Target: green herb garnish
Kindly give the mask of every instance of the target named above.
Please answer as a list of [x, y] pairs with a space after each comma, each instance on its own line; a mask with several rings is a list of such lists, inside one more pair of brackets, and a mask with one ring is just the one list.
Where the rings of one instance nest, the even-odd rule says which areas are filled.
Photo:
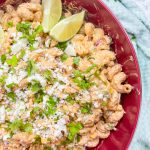
[[10, 20], [7, 24], [8, 29], [9, 28], [13, 27], [13, 22], [11, 21]]
[[12, 83], [8, 85], [7, 84], [7, 88], [10, 88], [11, 89], [17, 85], [16, 83]]
[[81, 113], [85, 114], [88, 113], [88, 114], [91, 113], [91, 109], [92, 105], [91, 103], [85, 103], [85, 105], [84, 103], [82, 107], [81, 105]]
[[75, 137], [83, 127], [81, 123], [79, 123], [71, 122], [68, 126], [69, 133], [67, 138], [71, 141], [73, 141]]
[[26, 51], [25, 50], [21, 50], [19, 57], [19, 59], [22, 59], [26, 53]]
[[73, 63], [78, 66], [80, 61], [80, 57], [74, 57], [73, 59]]
[[37, 135], [33, 138], [35, 139], [34, 144], [41, 144], [41, 139], [40, 135]]
[[0, 84], [3, 85], [5, 84], [5, 81], [7, 77], [4, 75], [3, 74], [0, 78]]
[[53, 115], [56, 111], [56, 107], [58, 100], [56, 100], [52, 97], [50, 97], [49, 100], [48, 99], [46, 106], [47, 104], [47, 110], [46, 108], [45, 114], [46, 116]]
[[29, 123], [23, 123], [23, 121], [21, 120], [16, 119], [14, 122], [8, 124], [8, 130], [14, 133], [15, 131], [20, 130], [18, 131], [28, 132], [32, 132], [32, 128], [33, 128], [31, 124]]
[[52, 80], [51, 79], [52, 72], [49, 70], [47, 70], [43, 72], [43, 76], [48, 80]]
[[7, 64], [13, 67], [16, 67], [18, 63], [18, 59], [16, 55], [13, 55], [11, 59], [8, 59], [6, 60]]
[[6, 94], [7, 96], [7, 98], [11, 99], [13, 101], [17, 100], [16, 99], [16, 94], [14, 92], [10, 92]]
[[64, 51], [66, 48], [68, 44], [66, 43], [68, 42], [60, 42], [55, 46], [58, 48]]
[[67, 102], [71, 104], [74, 104], [75, 100], [75, 94], [71, 94], [73, 95], [69, 95], [66, 99]]
[[108, 102], [106, 101], [102, 101], [101, 104], [101, 106], [106, 107], [108, 104]]
[[31, 23], [29, 22], [20, 22], [22, 23], [18, 23], [16, 27], [17, 31], [22, 32], [24, 34], [29, 35], [29, 31], [31, 26]]
[[34, 107], [30, 113], [30, 117], [33, 118], [37, 117], [35, 116], [38, 115], [41, 117], [43, 116], [43, 110], [39, 107]]
[[6, 55], [4, 54], [2, 55], [1, 56], [1, 60], [2, 64], [4, 64], [6, 60]]
[[86, 89], [90, 88], [93, 84], [94, 83], [90, 83], [85, 77], [79, 70], [75, 70], [74, 72], [74, 76], [73, 80], [75, 84], [76, 82], [77, 86], [78, 86], [82, 89]]
[[42, 88], [42, 87], [39, 81], [35, 80], [31, 80], [33, 81], [29, 84], [30, 89], [31, 87], [32, 92], [36, 92], [35, 93], [39, 92]]
[[61, 61], [63, 62], [67, 60], [68, 56], [68, 55], [64, 53], [64, 54], [60, 56]]
[[35, 95], [35, 101], [33, 102], [38, 103], [39, 103], [43, 102], [43, 98], [45, 95], [45, 93], [41, 90], [39, 90]]
[[52, 148], [45, 146], [43, 150], [52, 150]]
[[94, 64], [93, 65], [87, 68], [85, 72], [86, 73], [88, 73], [92, 70], [98, 65]]
[[37, 69], [36, 68], [35, 62], [32, 60], [28, 61], [27, 71], [29, 77], [30, 76], [35, 73]]

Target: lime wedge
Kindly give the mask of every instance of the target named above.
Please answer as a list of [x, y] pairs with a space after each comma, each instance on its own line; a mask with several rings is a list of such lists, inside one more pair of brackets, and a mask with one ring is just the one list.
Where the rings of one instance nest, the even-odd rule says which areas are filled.
[[60, 42], [64, 42], [70, 39], [78, 32], [82, 25], [84, 20], [85, 11], [83, 11], [79, 13], [71, 16], [67, 18], [62, 20], [58, 23], [51, 29], [50, 34], [54, 39]]
[[0, 27], [0, 43], [1, 45], [4, 41], [4, 32], [1, 26]]
[[43, 19], [42, 23], [43, 29], [45, 33], [48, 33], [55, 24], [60, 20], [62, 12], [62, 4], [61, 0], [42, 0], [43, 12]]

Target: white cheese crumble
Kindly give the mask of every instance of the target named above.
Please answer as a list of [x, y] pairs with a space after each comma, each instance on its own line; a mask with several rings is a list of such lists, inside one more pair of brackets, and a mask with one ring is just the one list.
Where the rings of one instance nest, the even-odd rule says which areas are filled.
[[11, 48], [12, 52], [10, 53], [15, 54], [16, 54], [21, 50], [27, 47], [28, 41], [25, 39], [21, 39], [16, 42], [18, 43], [13, 44]]
[[0, 123], [5, 123], [5, 108], [6, 107], [2, 106], [0, 108]]
[[44, 87], [46, 86], [46, 80], [43, 78], [45, 77], [43, 77], [39, 74], [35, 74], [27, 78], [28, 82], [32, 82], [30, 81], [35, 80], [39, 81], [43, 88]]

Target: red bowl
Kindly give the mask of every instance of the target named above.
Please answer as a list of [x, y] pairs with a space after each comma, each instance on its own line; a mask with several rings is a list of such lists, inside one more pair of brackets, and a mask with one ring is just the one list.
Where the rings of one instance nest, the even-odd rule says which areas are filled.
[[[128, 75], [128, 79], [127, 80], [134, 88], [132, 92], [128, 95], [123, 95], [122, 98], [122, 104], [126, 113], [122, 119], [117, 126], [117, 131], [113, 131], [110, 136], [106, 139], [100, 142], [98, 146], [95, 148], [89, 150], [127, 150], [128, 147], [132, 139], [136, 126], [139, 114], [140, 107], [141, 101], [141, 80], [138, 62], [137, 59], [134, 49], [126, 32], [120, 23], [117, 19], [101, 0], [65, 0], [66, 4], [73, 3], [76, 7], [81, 7], [87, 10], [87, 20], [104, 29], [106, 33], [112, 37], [113, 41], [112, 47], [115, 52], [116, 52], [118, 61], [123, 67], [123, 71]], [[4, 0], [0, 0], [0, 3], [4, 2]]]
[[113, 40], [112, 48], [116, 53], [117, 59], [119, 63], [123, 65], [123, 71], [127, 74], [128, 78], [127, 80], [134, 88], [132, 92], [128, 95], [123, 95], [122, 98], [122, 104], [125, 111], [126, 112], [124, 116], [117, 126], [117, 131], [113, 131], [110, 136], [106, 139], [100, 142], [98, 146], [95, 148], [91, 148], [88, 150], [127, 150], [128, 147], [132, 139], [136, 126], [138, 119], [141, 101], [141, 91], [142, 93], [141, 84], [141, 80], [139, 67], [135, 51], [126, 32], [118, 20], [113, 14], [101, 0], [65, 0], [66, 4], [72, 3], [79, 8], [80, 7], [81, 7], [87, 10], [87, 21], [94, 23], [94, 24], [103, 28], [107, 34], [111, 36]]

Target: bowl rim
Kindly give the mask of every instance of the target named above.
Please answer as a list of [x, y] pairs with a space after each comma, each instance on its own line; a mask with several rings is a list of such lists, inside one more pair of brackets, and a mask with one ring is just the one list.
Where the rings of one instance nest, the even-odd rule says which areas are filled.
[[130, 138], [127, 145], [126, 144], [125, 150], [127, 150], [133, 138], [138, 122], [141, 110], [142, 94], [142, 85], [141, 74], [139, 65], [138, 58], [135, 51], [135, 48], [134, 48], [132, 43], [125, 29], [122, 24], [116, 16], [105, 3], [101, 0], [97, 0], [102, 6], [104, 9], [108, 11], [108, 12], [111, 16], [116, 22], [122, 31], [125, 37], [130, 48], [131, 48], [131, 52], [133, 56], [133, 59], [135, 63], [136, 68], [138, 75], [138, 84], [137, 88], [139, 89], [138, 93], [139, 91], [138, 102], [138, 110], [135, 121], [134, 126], [132, 132], [130, 136]]

